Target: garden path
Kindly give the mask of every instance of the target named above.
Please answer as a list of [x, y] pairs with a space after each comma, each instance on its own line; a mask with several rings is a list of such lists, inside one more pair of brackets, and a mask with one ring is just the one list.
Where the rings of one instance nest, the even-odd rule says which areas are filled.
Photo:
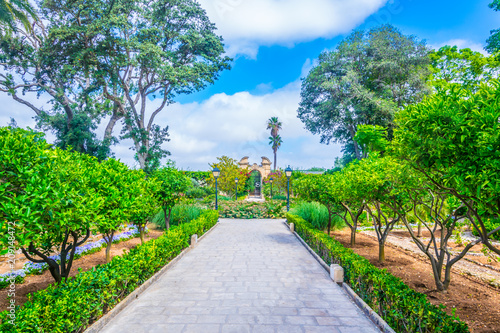
[[327, 273], [280, 220], [236, 220], [222, 219], [217, 227], [135, 300], [105, 326], [101, 332], [109, 333], [120, 332], [201, 332], [205, 333], [216, 332], [287, 332], [371, 333], [380, 331], [329, 277]]

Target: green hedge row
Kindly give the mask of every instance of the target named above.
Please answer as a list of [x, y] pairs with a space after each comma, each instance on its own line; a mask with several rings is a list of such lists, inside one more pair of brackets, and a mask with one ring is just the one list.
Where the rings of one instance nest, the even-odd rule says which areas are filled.
[[398, 278], [389, 273], [385, 270], [381, 270], [372, 265], [368, 260], [357, 254], [323, 232], [317, 230], [310, 224], [298, 216], [287, 214], [288, 223], [294, 223], [296, 231], [309, 246], [329, 264], [340, 264], [345, 270], [345, 282], [374, 310], [397, 332], [439, 332], [456, 333], [469, 332], [468, 326], [455, 316], [450, 316], [443, 310], [444, 306], [438, 307], [429, 303], [425, 296], [411, 289]]
[[29, 301], [16, 309], [14, 324], [12, 325], [9, 311], [0, 312], [0, 332], [35, 333], [82, 332], [85, 327], [89, 326], [157, 272], [171, 260], [181, 253], [183, 249], [189, 246], [191, 235], [196, 234], [200, 236], [216, 224], [218, 219], [218, 211], [206, 211], [198, 218], [188, 223], [173, 227], [162, 236], [137, 247], [120, 257], [115, 257], [110, 263], [96, 267], [91, 270], [83, 272], [68, 280], [66, 284], [58, 285], [54, 284], [45, 289], [31, 295]]

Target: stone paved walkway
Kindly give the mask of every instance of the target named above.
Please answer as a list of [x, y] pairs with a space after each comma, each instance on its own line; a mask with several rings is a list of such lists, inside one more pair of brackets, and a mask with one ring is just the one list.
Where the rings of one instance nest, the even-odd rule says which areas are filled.
[[330, 278], [328, 274], [280, 221], [272, 220], [222, 220], [215, 229], [156, 282], [110, 322], [101, 332], [109, 333], [140, 332], [203, 332], [236, 332], [284, 332], [289, 333], [300, 332], [367, 333], [380, 332], [376, 327]]

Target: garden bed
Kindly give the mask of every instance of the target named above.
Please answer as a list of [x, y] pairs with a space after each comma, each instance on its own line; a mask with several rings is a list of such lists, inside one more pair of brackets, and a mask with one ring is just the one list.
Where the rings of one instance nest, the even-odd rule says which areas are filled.
[[[16, 305], [23, 305], [27, 300], [28, 294], [47, 288], [50, 284], [54, 283], [54, 279], [48, 270], [47, 270], [40, 275], [35, 275], [27, 276], [24, 283], [20, 284], [16, 284]], [[106, 263], [105, 256], [105, 247], [98, 252], [86, 255], [74, 261], [70, 274], [71, 277], [75, 276], [78, 272], [78, 270], [87, 271], [98, 265]], [[123, 255], [124, 251], [128, 251], [141, 244], [140, 237], [136, 237], [113, 245], [111, 251], [111, 257], [119, 256]], [[0, 312], [6, 310], [9, 303], [8, 302], [7, 294], [10, 289], [0, 290]], [[163, 235], [163, 232], [158, 230], [150, 230], [145, 236], [145, 240], [146, 242], [152, 239], [155, 239]]]
[[[500, 332], [500, 310], [498, 306], [500, 302], [500, 290], [494, 288], [483, 282], [474, 280], [456, 272], [452, 272], [452, 279], [448, 293], [441, 293], [436, 290], [430, 264], [423, 258], [416, 256], [414, 252], [406, 250], [387, 244], [386, 249], [386, 260], [384, 264], [378, 263], [378, 243], [372, 237], [357, 233], [356, 245], [352, 249], [358, 254], [366, 258], [376, 267], [386, 269], [392, 274], [400, 278], [413, 289], [426, 295], [431, 303], [437, 305], [442, 304], [446, 306], [446, 312], [450, 314], [454, 308], [460, 319], [467, 323], [472, 332]], [[346, 229], [342, 231], [334, 231], [331, 235], [346, 247], [350, 248], [350, 231]]]

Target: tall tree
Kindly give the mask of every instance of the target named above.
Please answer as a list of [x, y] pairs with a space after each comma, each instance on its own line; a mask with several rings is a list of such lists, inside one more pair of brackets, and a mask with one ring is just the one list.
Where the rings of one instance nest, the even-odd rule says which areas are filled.
[[[500, 52], [500, 29], [496, 29], [491, 31], [490, 36], [487, 41], [487, 45], [484, 49], [493, 54], [498, 53], [499, 50]], [[489, 5], [490, 8], [496, 11], [500, 11], [500, 0], [493, 0]]]
[[274, 170], [277, 170], [277, 150], [281, 144], [282, 143], [281, 138], [279, 140], [275, 138], [279, 137], [279, 132], [282, 128], [282, 124], [278, 119], [278, 117], [272, 117], [268, 120], [267, 125], [267, 130], [271, 130], [270, 145], [272, 145], [274, 156]]
[[308, 130], [315, 134], [320, 134], [322, 143], [338, 142], [345, 145], [345, 153], [351, 152], [357, 160], [362, 158], [362, 151], [354, 139], [359, 125], [378, 125], [389, 129], [389, 136], [391, 136], [394, 114], [406, 105], [420, 100], [429, 91], [426, 81], [429, 71], [428, 49], [423, 41], [419, 41], [415, 36], [405, 36], [397, 29], [390, 25], [384, 25], [367, 31], [355, 31], [338, 45], [336, 50], [323, 52], [320, 56], [318, 65], [314, 67], [303, 81], [298, 115]]
[[269, 137], [270, 142], [269, 143], [272, 147], [274, 155], [274, 170], [276, 170], [277, 160], [277, 151], [281, 146], [282, 142], [283, 143], [282, 139], [280, 135], [278, 135], [274, 137], [273, 136]]
[[[37, 31], [22, 38], [4, 40], [3, 54], [5, 71], [0, 88], [34, 110], [43, 124], [59, 133], [62, 123], [72, 135], [63, 132], [57, 136], [61, 139], [83, 137], [75, 124], [86, 124], [85, 132], [91, 132], [101, 119], [108, 119], [103, 144], [112, 142], [113, 128], [119, 120], [123, 121], [122, 138], [133, 139], [137, 159], [142, 169], [149, 171], [159, 166], [159, 161], [169, 153], [161, 145], [168, 140], [168, 129], [155, 123], [156, 116], [173, 102], [176, 95], [200, 90], [217, 79], [220, 71], [229, 68], [229, 58], [223, 56], [224, 50], [221, 37], [215, 34], [215, 25], [210, 22], [205, 12], [195, 0], [91, 0], [54, 0], [42, 2], [43, 22], [36, 22]], [[44, 111], [19, 95], [31, 91], [39, 95], [47, 92], [52, 98], [53, 110]], [[16, 83], [14, 73], [22, 73], [22, 83]]]
[[25, 0], [0, 0], [0, 31], [4, 32], [11, 31], [17, 31], [17, 26], [20, 22], [27, 31], [31, 30], [30, 18], [37, 18], [36, 12], [34, 8], [30, 5], [29, 1]]

